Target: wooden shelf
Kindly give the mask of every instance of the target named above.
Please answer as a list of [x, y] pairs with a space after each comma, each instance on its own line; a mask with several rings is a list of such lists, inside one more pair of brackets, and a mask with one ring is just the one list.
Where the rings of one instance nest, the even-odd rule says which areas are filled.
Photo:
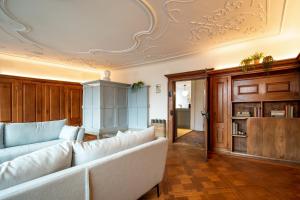
[[232, 117], [232, 119], [246, 120], [247, 119], [251, 117]]
[[247, 135], [234, 135], [233, 133], [232, 137], [238, 137], [247, 138]]

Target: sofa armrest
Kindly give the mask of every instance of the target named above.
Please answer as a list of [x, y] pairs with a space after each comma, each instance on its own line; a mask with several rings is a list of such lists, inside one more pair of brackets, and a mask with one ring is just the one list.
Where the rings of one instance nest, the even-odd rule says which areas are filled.
[[85, 129], [83, 128], [79, 128], [77, 135], [76, 141], [83, 141], [84, 139]]
[[76, 168], [70, 168], [51, 174], [17, 185], [0, 191], [0, 200], [53, 200], [57, 199], [64, 200], [62, 199], [83, 200], [88, 200], [90, 199], [88, 174], [87, 169], [82, 167]]

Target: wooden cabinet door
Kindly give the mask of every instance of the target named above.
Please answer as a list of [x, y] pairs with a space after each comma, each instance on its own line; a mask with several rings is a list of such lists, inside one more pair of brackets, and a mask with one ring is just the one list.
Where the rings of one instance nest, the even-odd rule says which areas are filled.
[[81, 125], [82, 123], [82, 88], [80, 87], [76, 87], [68, 86], [67, 91], [67, 97], [66, 95], [67, 100], [67, 104], [68, 112], [67, 111], [68, 117], [68, 123], [71, 125]]
[[228, 133], [227, 129], [228, 123], [228, 77], [217, 77], [212, 79], [213, 93], [212, 105], [213, 113], [213, 125], [212, 129], [213, 133], [213, 137], [212, 139], [214, 148], [221, 148], [225, 149], [228, 148]]

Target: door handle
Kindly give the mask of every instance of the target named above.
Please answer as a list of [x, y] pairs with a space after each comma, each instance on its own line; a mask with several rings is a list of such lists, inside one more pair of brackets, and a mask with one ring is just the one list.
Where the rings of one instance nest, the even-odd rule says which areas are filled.
[[209, 113], [204, 111], [201, 111], [202, 116], [207, 119], [209, 119]]

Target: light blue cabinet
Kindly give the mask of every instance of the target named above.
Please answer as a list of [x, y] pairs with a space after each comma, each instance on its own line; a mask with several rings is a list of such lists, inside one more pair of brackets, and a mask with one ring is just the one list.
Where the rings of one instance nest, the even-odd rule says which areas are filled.
[[110, 133], [114, 133], [119, 130], [123, 131], [129, 129], [142, 129], [148, 127], [149, 113], [148, 86], [137, 90], [132, 90], [128, 84], [99, 80], [97, 81], [88, 82], [83, 84], [83, 126], [86, 130], [87, 133], [91, 133], [96, 135]]
[[128, 92], [128, 124], [131, 129], [143, 129], [148, 127], [149, 119], [149, 88], [150, 87], [146, 86], [136, 90], [129, 89]]

